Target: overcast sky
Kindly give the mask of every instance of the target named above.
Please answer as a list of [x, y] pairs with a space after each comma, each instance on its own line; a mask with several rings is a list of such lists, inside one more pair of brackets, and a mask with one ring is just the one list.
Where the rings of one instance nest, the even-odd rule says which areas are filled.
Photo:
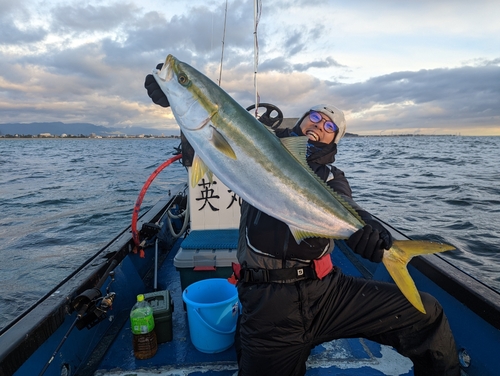
[[[500, 1], [428, 1], [380, 0], [376, 1], [262, 0], [262, 14], [258, 28], [259, 52], [258, 84], [261, 101], [273, 103], [282, 109], [286, 117], [297, 117], [315, 103], [331, 103], [344, 110], [349, 132], [362, 134], [416, 133], [478, 135], [500, 135]], [[0, 0], [0, 123], [60, 121], [65, 122], [86, 122], [107, 126], [142, 126], [178, 133], [171, 111], [152, 104], [143, 86], [145, 76], [170, 53], [193, 66], [217, 82], [219, 76], [226, 1], [170, 0], [93, 1], [49, 0]], [[221, 84], [244, 108], [254, 102], [253, 69], [253, 0], [229, 0]]]

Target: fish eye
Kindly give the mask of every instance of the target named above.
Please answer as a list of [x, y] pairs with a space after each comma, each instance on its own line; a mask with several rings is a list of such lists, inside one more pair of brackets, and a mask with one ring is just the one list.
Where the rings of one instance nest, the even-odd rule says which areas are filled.
[[189, 81], [187, 76], [183, 73], [181, 73], [178, 77], [178, 81], [180, 84], [184, 86], [188, 84]]

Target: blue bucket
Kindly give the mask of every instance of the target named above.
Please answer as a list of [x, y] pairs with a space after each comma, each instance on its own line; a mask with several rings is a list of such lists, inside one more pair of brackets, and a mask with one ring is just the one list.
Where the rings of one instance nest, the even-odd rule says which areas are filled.
[[197, 350], [206, 353], [214, 353], [221, 352], [231, 347], [234, 342], [234, 338], [239, 308], [237, 291], [236, 287], [228, 282], [227, 279], [217, 278], [212, 278], [199, 281], [188, 286], [184, 291], [182, 296], [186, 306], [191, 341]]

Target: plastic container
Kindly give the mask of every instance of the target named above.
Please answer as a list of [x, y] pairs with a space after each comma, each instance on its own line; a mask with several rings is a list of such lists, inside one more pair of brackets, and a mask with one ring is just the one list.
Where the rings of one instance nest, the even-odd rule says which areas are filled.
[[188, 286], [196, 282], [204, 279], [221, 278], [229, 278], [232, 274], [232, 262], [237, 263], [237, 257], [238, 229], [230, 229], [228, 230], [202, 230], [192, 231], [183, 242], [173, 261], [175, 267], [180, 273], [181, 287], [183, 291]]
[[155, 324], [155, 330], [158, 344], [171, 341], [173, 336], [172, 325], [172, 313], [174, 309], [169, 290], [164, 290], [151, 293], [144, 294], [144, 299], [150, 304], [153, 309], [153, 313]]
[[207, 279], [196, 282], [186, 288], [182, 294], [183, 300], [186, 305], [191, 342], [198, 351], [206, 353], [214, 353], [221, 352], [229, 348], [233, 345], [237, 319], [239, 312], [239, 307], [237, 291], [236, 287], [228, 282], [227, 279], [213, 278], [215, 279]]
[[136, 304], [133, 306], [130, 314], [131, 328], [133, 336], [133, 344], [134, 356], [138, 359], [147, 359], [153, 357], [157, 351], [157, 340], [155, 330], [154, 331], [155, 325], [153, 313], [153, 309], [145, 299], [143, 294], [138, 295]]

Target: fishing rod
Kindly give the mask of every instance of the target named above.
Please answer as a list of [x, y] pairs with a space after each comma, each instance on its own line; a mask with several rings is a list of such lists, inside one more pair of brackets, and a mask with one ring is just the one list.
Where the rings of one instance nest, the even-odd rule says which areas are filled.
[[[39, 376], [43, 376], [46, 371], [67, 339], [76, 325], [80, 329], [87, 324], [87, 327], [93, 326], [98, 322], [103, 320], [107, 312], [111, 307], [115, 296], [115, 292], [109, 292], [110, 285], [114, 280], [114, 270], [118, 263], [117, 260], [112, 260], [110, 264], [96, 285], [92, 288], [85, 291], [74, 299], [71, 303], [71, 305], [74, 310], [78, 310], [76, 317], [49, 359], [39, 374]], [[102, 299], [100, 289], [110, 275], [111, 277], [111, 281], [106, 289], [107, 295]], [[96, 304], [100, 299], [101, 303], [98, 308]], [[84, 325], [79, 325], [82, 321]]]
[[226, 31], [227, 13], [227, 9], [228, 1], [226, 0], [225, 9], [224, 23], [223, 34], [222, 42], [221, 59], [220, 65], [219, 82], [219, 86], [221, 86], [221, 81], [222, 71], [223, 61], [225, 42]]

